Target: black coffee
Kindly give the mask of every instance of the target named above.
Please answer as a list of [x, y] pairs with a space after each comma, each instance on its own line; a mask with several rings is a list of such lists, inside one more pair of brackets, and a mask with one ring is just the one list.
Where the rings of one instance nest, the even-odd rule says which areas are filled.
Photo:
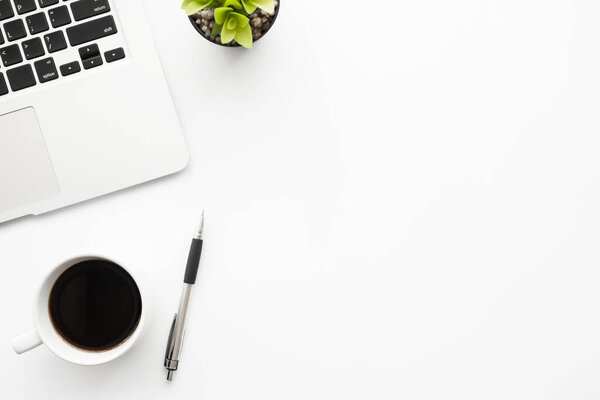
[[116, 264], [106, 260], [89, 260], [77, 264], [66, 270], [55, 283], [51, 291], [49, 302], [50, 315], [55, 328], [68, 342], [77, 347], [88, 350], [97, 351], [108, 350], [117, 346], [127, 339], [135, 330], [141, 317], [142, 307], [140, 292], [133, 278], [122, 268]]

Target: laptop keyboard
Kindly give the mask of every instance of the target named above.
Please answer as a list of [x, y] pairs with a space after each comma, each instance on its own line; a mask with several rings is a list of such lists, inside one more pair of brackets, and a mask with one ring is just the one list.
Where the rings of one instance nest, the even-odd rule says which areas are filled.
[[[0, 96], [15, 92], [94, 68], [123, 59], [125, 55], [124, 47], [114, 47], [114, 42], [107, 48], [102, 48], [97, 42], [102, 39], [114, 35], [118, 32], [114, 17], [110, 14], [111, 8], [108, 0], [0, 0]], [[68, 51], [72, 48], [76, 48], [78, 52]]]

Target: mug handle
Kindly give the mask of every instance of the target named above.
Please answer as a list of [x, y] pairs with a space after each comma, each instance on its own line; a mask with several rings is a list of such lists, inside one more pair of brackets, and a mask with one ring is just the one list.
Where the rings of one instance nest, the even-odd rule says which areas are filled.
[[42, 340], [35, 329], [23, 334], [12, 340], [12, 347], [17, 354], [21, 354], [37, 347], [42, 344]]

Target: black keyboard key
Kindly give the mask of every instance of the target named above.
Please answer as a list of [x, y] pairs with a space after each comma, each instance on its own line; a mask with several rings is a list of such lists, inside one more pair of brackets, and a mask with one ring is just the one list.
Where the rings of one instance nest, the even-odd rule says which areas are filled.
[[94, 44], [90, 44], [79, 49], [79, 54], [82, 60], [83, 60], [101, 55], [100, 54], [100, 53], [98, 45]]
[[0, 57], [4, 66], [7, 67], [17, 64], [23, 61], [19, 47], [16, 43], [15, 45], [8, 46], [0, 49]]
[[0, 0], [0, 21], [10, 18], [14, 16], [14, 12], [10, 0]]
[[44, 49], [43, 44], [40, 38], [35, 38], [22, 42], [22, 48], [26, 59], [29, 60], [43, 56], [45, 53]]
[[94, 68], [99, 66], [103, 64], [103, 61], [101, 56], [96, 56], [84, 60], [82, 61], [83, 65], [86, 70]]
[[4, 78], [3, 74], [0, 73], [0, 96], [4, 95], [8, 93], [8, 87]]
[[27, 64], [22, 66], [11, 69], [6, 72], [9, 83], [11, 88], [13, 92], [17, 91], [36, 85], [36, 81], [34, 75], [31, 65]]
[[110, 11], [110, 7], [107, 0], [81, 0], [75, 2], [71, 4], [71, 9], [75, 20], [78, 21], [102, 14]]
[[66, 25], [71, 23], [71, 17], [69, 14], [69, 9], [65, 6], [62, 6], [51, 9], [53, 10], [48, 11], [48, 15], [50, 18], [50, 22], [52, 23], [52, 27], [57, 28], [60, 26]]
[[30, 34], [33, 35], [49, 30], [49, 25], [44, 13], [40, 12], [26, 17], [26, 21]]
[[52, 25], [55, 28], [69, 24], [71, 21], [67, 6], [62, 6], [49, 10], [48, 14]]
[[58, 31], [48, 34], [44, 35], [44, 40], [46, 44], [49, 53], [53, 53], [67, 48], [66, 40], [62, 31]]
[[61, 66], [60, 69], [62, 75], [64, 76], [68, 76], [77, 73], [81, 71], [81, 68], [79, 62], [75, 61]]
[[118, 48], [104, 53], [105, 58], [108, 63], [110, 63], [125, 58], [125, 53], [123, 48]]
[[0, 45], [4, 44], [5, 42], [4, 38], [0, 29]]
[[14, 41], [22, 38], [27, 35], [25, 26], [22, 20], [18, 19], [13, 21], [5, 23], [4, 26], [7, 38], [10, 41]]
[[59, 0], [39, 0], [39, 4], [42, 8], [54, 5], [59, 3]]
[[38, 79], [40, 83], [45, 83], [57, 79], [59, 76], [53, 58], [47, 58], [42, 60], [41, 60], [34, 63], [35, 68], [37, 73]]
[[14, 0], [15, 6], [18, 14], [20, 15], [36, 10], [37, 8], [35, 1], [36, 0]]
[[67, 28], [67, 34], [71, 46], [75, 46], [102, 38], [117, 33], [117, 29], [114, 18], [111, 16], [106, 16], [81, 24]]

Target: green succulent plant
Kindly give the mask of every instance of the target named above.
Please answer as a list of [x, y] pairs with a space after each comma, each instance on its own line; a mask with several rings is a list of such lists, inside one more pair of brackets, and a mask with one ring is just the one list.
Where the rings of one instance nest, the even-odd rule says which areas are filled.
[[192, 15], [204, 9], [210, 8], [214, 8], [214, 12], [215, 24], [212, 31], [212, 35], [221, 35], [221, 42], [225, 44], [234, 40], [244, 47], [250, 49], [253, 43], [252, 30], [248, 16], [253, 13], [259, 8], [269, 13], [273, 13], [275, 8], [274, 0], [184, 0], [181, 7], [188, 15]]
[[237, 43], [247, 48], [252, 48], [253, 39], [252, 36], [252, 31], [248, 17], [239, 13], [234, 9], [230, 7], [220, 7], [215, 9], [215, 25], [212, 31], [213, 35], [220, 33], [222, 43], [228, 43], [235, 39]]

